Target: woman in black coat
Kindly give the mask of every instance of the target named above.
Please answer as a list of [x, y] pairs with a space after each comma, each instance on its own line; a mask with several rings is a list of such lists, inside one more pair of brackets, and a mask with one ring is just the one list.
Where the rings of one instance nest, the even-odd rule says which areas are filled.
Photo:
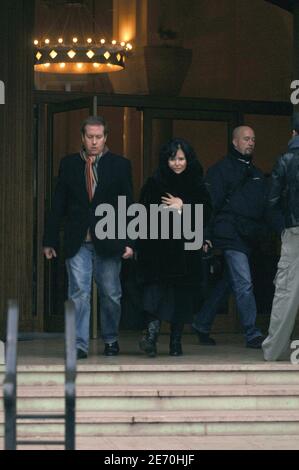
[[[158, 239], [139, 240], [137, 247], [139, 271], [143, 280], [143, 306], [147, 316], [147, 332], [140, 342], [140, 349], [152, 358], [157, 354], [156, 344], [162, 319], [171, 323], [170, 347], [169, 354], [175, 356], [182, 355], [181, 339], [184, 323], [192, 323], [192, 318], [198, 308], [196, 301], [200, 287], [202, 267], [201, 262], [202, 249], [185, 250], [186, 240], [183, 235], [183, 229], [179, 239], [173, 237], [173, 226], [170, 221], [169, 239], [161, 239], [161, 223], [158, 227]], [[176, 138], [171, 140], [161, 148], [159, 166], [153, 176], [148, 179], [141, 191], [140, 201], [146, 208], [149, 215], [151, 204], [164, 205], [166, 210], [171, 209], [170, 218], [172, 222], [177, 215], [171, 212], [177, 212], [183, 217], [184, 205], [189, 204], [191, 208], [191, 226], [193, 231], [203, 230], [202, 225], [196, 227], [195, 204], [203, 204], [204, 225], [211, 215], [211, 203], [209, 194], [205, 187], [203, 180], [203, 171], [193, 149], [185, 140]]]

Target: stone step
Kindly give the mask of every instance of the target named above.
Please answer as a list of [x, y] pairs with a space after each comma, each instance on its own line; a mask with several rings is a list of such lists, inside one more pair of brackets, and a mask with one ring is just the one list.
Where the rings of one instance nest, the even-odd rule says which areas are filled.
[[[245, 435], [223, 436], [214, 435], [212, 436], [141, 436], [110, 436], [80, 436], [76, 437], [76, 450], [109, 450], [117, 453], [120, 450], [139, 451], [137, 450], [148, 451], [148, 456], [152, 450], [170, 451], [179, 451], [186, 450], [193, 451], [200, 459], [199, 450], [299, 450], [299, 442], [298, 435]], [[62, 450], [62, 446], [38, 445], [41, 438], [36, 437], [36, 445], [18, 446], [18, 450]], [[4, 450], [4, 440], [0, 437], [0, 450]], [[49, 436], [50, 439], [58, 439], [54, 436]], [[107, 456], [112, 456], [112, 454], [107, 454]]]
[[[124, 386], [77, 386], [77, 401], [76, 405], [78, 411], [93, 411], [97, 413], [111, 410], [127, 411], [184, 410], [282, 410], [299, 410], [298, 386], [294, 385], [283, 386], [279, 385], [263, 385], [236, 385], [232, 386], [226, 385], [209, 386], [205, 385], [174, 385], [170, 386], [160, 385]], [[18, 409], [20, 413], [27, 412], [47, 412], [51, 411], [62, 412], [64, 408], [64, 388], [55, 386], [40, 387], [18, 386]], [[2, 399], [0, 401], [0, 409], [3, 409]]]
[[[154, 436], [249, 435], [299, 435], [299, 367], [288, 364], [162, 364], [116, 364], [109, 363], [97, 365], [91, 364], [79, 365], [77, 377], [77, 397], [76, 430], [78, 436]], [[18, 413], [56, 413], [64, 410], [64, 366], [45, 366], [20, 366], [18, 370]], [[51, 435], [62, 438], [65, 426], [54, 418], [50, 420], [30, 420], [20, 421], [18, 425], [19, 437], [31, 439], [39, 436], [44, 439]], [[0, 411], [0, 436], [3, 435], [4, 415]]]
[[[205, 411], [158, 411], [145, 412], [139, 411], [133, 412], [104, 412], [97, 414], [90, 412], [76, 412], [76, 436], [165, 436], [194, 435], [208, 436], [221, 435], [299, 435], [299, 412], [275, 410], [260, 411], [245, 410], [213, 411]], [[34, 436], [42, 438], [53, 436], [57, 438], [63, 435], [65, 425], [53, 418], [52, 420], [23, 420], [18, 426], [18, 438], [29, 438]], [[3, 437], [3, 425], [0, 433]]]
[[[299, 385], [299, 367], [290, 364], [267, 363], [263, 364], [219, 364], [214, 365], [192, 364], [175, 364], [157, 365], [153, 364], [131, 365], [122, 364], [92, 365], [78, 365], [77, 385], [117, 385], [121, 386], [138, 385], [149, 385], [153, 384], [162, 385], [176, 384], [187, 385], [239, 385], [272, 384]], [[64, 366], [18, 366], [18, 385], [58, 385], [64, 383]], [[2, 379], [0, 374], [1, 382], [4, 376], [2, 371]]]
[[[255, 410], [280, 409], [285, 410], [290, 409], [299, 410], [299, 387], [295, 385], [282, 386], [278, 385], [238, 385], [234, 386], [220, 385], [216, 387], [206, 386], [183, 385], [165, 386], [129, 386], [125, 388], [118, 386], [81, 386], [76, 386], [77, 410], [81, 411], [130, 410], [221, 410], [251, 409]], [[61, 412], [64, 408], [64, 386], [50, 386], [46, 387], [36, 386], [23, 386], [18, 388], [18, 397], [17, 406], [20, 413], [30, 411], [41, 412], [52, 411]]]
[[[206, 385], [129, 385], [125, 388], [117, 385], [76, 385], [76, 392], [77, 397], [169, 397], [185, 396], [189, 397], [198, 396], [290, 396], [299, 396], [299, 387], [296, 385], [263, 385], [220, 385], [217, 387]], [[37, 398], [60, 397], [64, 397], [64, 386], [58, 386], [54, 385], [48, 386], [18, 386], [18, 397], [33, 397]], [[2, 392], [0, 389], [0, 397], [2, 397]]]

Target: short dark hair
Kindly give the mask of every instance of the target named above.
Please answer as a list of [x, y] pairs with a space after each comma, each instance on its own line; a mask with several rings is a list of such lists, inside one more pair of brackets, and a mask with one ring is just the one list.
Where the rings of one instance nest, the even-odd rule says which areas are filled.
[[85, 130], [87, 125], [95, 126], [95, 125], [99, 126], [100, 125], [104, 127], [104, 135], [106, 136], [108, 133], [108, 124], [105, 119], [101, 116], [90, 116], [84, 120], [81, 127], [81, 133], [84, 137], [85, 133]]

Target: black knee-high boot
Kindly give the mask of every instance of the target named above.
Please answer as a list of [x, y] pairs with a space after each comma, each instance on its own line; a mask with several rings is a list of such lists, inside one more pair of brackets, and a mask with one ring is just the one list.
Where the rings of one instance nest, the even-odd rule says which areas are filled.
[[155, 357], [157, 354], [157, 349], [156, 345], [160, 329], [161, 324], [161, 320], [155, 319], [157, 320], [153, 320], [148, 323], [147, 330], [145, 335], [141, 340], [139, 344], [141, 350], [146, 353], [149, 357]]
[[170, 336], [169, 353], [172, 356], [180, 356], [183, 354], [181, 342], [184, 325], [183, 323], [171, 323], [171, 332]]

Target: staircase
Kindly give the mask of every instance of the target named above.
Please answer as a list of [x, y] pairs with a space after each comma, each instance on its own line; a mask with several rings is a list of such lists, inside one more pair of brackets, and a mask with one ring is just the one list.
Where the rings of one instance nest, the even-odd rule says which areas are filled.
[[[77, 384], [76, 431], [77, 438], [93, 439], [110, 436], [142, 437], [153, 436], [164, 438], [178, 436], [216, 437], [239, 436], [294, 436], [299, 442], [299, 367], [286, 363], [230, 364], [162, 364], [148, 363], [142, 364], [101, 364], [97, 365], [83, 364], [78, 366]], [[29, 366], [21, 364], [18, 368], [18, 413], [38, 413], [43, 412], [56, 414], [64, 410], [64, 367], [59, 365], [52, 366], [42, 365]], [[18, 437], [24, 439], [61, 439], [64, 431], [63, 425], [54, 419], [47, 422], [27, 419], [18, 424]], [[0, 407], [0, 436], [3, 437], [4, 429], [3, 403], [1, 398]], [[1, 382], [3, 378], [3, 365], [0, 370]]]

